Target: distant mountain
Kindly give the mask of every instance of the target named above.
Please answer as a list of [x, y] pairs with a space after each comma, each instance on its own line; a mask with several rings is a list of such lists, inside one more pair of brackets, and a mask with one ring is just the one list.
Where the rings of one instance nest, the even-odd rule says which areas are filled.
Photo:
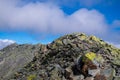
[[0, 50], [7, 46], [12, 44], [16, 42], [15, 41], [6, 39], [0, 39]]
[[25, 45], [20, 45], [14, 44], [7, 47], [0, 51], [0, 73], [1, 79], [6, 80], [120, 80], [120, 49], [113, 47], [115, 46], [110, 45], [102, 40], [93, 36], [88, 36], [82, 33], [72, 33], [74, 34], [69, 34], [61, 37], [52, 42], [52, 43], [45, 45], [37, 44], [39, 45], [29, 45], [23, 44]]

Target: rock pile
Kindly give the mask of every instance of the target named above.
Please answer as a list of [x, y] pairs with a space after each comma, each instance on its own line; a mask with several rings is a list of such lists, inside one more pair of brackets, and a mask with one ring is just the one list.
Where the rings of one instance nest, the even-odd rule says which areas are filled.
[[78, 33], [75, 33], [67, 35], [61, 37], [49, 44], [41, 46], [39, 51], [35, 53], [34, 52], [34, 57], [32, 61], [28, 64], [26, 65], [12, 76], [10, 80], [120, 80], [120, 50], [106, 43], [102, 40], [97, 38], [94, 36], [87, 36], [84, 34]]

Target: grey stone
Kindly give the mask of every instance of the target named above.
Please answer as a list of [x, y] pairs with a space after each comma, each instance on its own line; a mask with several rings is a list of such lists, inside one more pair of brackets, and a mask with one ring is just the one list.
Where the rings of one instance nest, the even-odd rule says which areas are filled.
[[95, 69], [91, 70], [88, 70], [88, 74], [92, 75], [94, 77], [98, 74], [100, 74], [100, 69]]

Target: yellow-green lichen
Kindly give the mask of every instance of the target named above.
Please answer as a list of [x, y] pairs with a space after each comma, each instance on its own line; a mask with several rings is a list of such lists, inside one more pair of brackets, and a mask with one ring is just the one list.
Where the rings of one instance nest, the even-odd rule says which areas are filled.
[[93, 61], [95, 59], [96, 55], [96, 54], [92, 52], [89, 52], [84, 55], [89, 59]]
[[94, 36], [90, 36], [89, 39], [100, 43], [100, 44], [105, 45], [105, 42], [98, 38]]
[[83, 33], [81, 33], [79, 38], [80, 40], [84, 40], [88, 37]]
[[99, 54], [97, 54], [93, 52], [89, 52], [87, 53], [82, 57], [82, 61], [85, 62], [89, 61], [90, 60], [93, 62], [97, 62], [101, 64], [105, 61], [104, 60], [103, 57]]
[[90, 40], [99, 41], [99, 39], [94, 36], [90, 36], [90, 38], [89, 36]]
[[36, 76], [35, 74], [32, 74], [28, 76], [27, 79], [28, 80], [35, 80]]

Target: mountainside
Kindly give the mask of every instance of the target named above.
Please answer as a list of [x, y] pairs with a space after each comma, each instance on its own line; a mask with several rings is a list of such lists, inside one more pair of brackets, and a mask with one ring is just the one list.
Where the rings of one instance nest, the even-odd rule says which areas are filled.
[[[120, 50], [98, 38], [97, 38], [94, 36], [88, 36], [84, 34], [77, 33], [73, 33], [73, 34], [66, 35], [62, 37], [61, 37], [49, 44], [45, 45], [24, 45], [20, 46], [20, 45], [17, 47], [22, 47], [18, 49], [16, 46], [13, 51], [6, 48], [0, 51], [1, 62], [0, 62], [0, 74], [1, 76], [4, 75], [4, 77], [7, 77], [6, 80], [120, 80]], [[4, 67], [5, 67], [5, 62], [2, 62], [2, 58], [8, 58], [8, 61], [6, 61], [6, 65], [10, 64], [8, 65], [13, 66], [8, 69], [6, 68], [1, 67], [4, 63]], [[8, 54], [16, 54], [16, 59], [14, 59]], [[8, 72], [12, 70], [16, 70], [11, 73], [9, 73], [10, 77], [9, 75], [8, 77]], [[23, 64], [20, 66], [18, 66], [18, 64]], [[3, 69], [8, 71], [3, 71], [1, 72]], [[17, 60], [19, 62], [14, 62]], [[12, 49], [11, 45], [10, 48], [11, 49]], [[28, 60], [25, 59], [27, 58]]]
[[0, 51], [0, 80], [2, 79], [4, 80], [8, 79], [8, 77], [12, 76], [10, 75], [14, 73], [22, 67], [31, 61], [32, 61], [33, 57], [34, 57], [34, 53], [39, 51], [39, 49], [40, 45], [31, 45], [25, 44], [21, 45], [15, 44], [13, 44], [1, 50]]

